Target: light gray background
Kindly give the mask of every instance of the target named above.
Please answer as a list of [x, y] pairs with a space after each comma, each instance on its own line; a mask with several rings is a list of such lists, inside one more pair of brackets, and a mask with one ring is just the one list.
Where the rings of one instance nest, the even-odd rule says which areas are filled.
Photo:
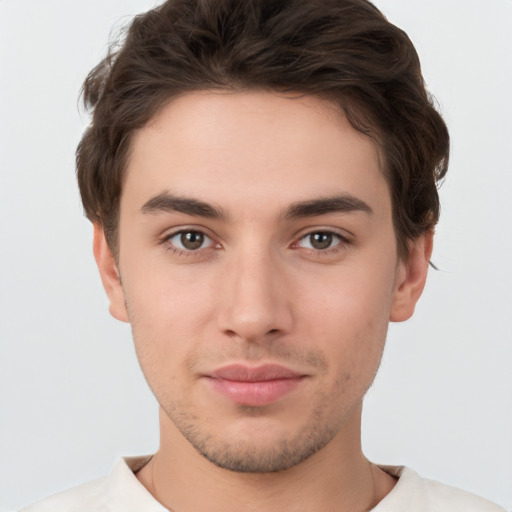
[[[77, 94], [85, 74], [103, 56], [112, 26], [118, 27], [134, 14], [156, 5], [151, 0], [0, 0], [0, 512], [13, 509], [48, 494], [106, 473], [117, 455], [149, 453], [157, 448], [157, 411], [135, 359], [128, 327], [111, 319], [91, 253], [91, 226], [82, 216], [74, 175], [74, 149], [88, 120], [77, 108]], [[363, 435], [366, 454], [378, 463], [411, 465], [424, 476], [439, 479], [487, 497], [511, 509], [512, 505], [512, 208], [510, 202], [512, 187], [512, 98], [512, 0], [377, 0], [376, 4], [411, 36], [421, 56], [427, 84], [435, 94], [451, 130], [453, 145], [450, 173], [442, 189], [443, 210], [433, 259], [442, 270], [432, 274], [413, 321], [392, 327], [381, 371], [366, 401]]]

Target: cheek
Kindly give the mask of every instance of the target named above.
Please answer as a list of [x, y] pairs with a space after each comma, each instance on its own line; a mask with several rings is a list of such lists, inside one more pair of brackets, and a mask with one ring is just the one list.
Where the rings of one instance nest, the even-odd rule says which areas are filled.
[[192, 328], [197, 325], [210, 308], [215, 295], [215, 288], [208, 272], [200, 272], [195, 266], [180, 265], [174, 266], [157, 263], [145, 266], [139, 265], [134, 261], [126, 273], [129, 277], [124, 284], [125, 295], [132, 322], [136, 322], [141, 327], [151, 330], [168, 330], [171, 326], [174, 333], [178, 330]]
[[195, 350], [206, 323], [211, 316], [212, 294], [211, 286], [203, 279], [198, 279], [183, 272], [173, 274], [155, 269], [137, 268], [135, 272], [133, 266], [125, 272], [128, 277], [123, 282], [126, 304], [138, 359], [148, 381], [152, 388], [156, 377], [167, 381], [175, 376], [183, 366], [187, 355]]
[[368, 331], [379, 330], [388, 323], [394, 287], [393, 282], [393, 273], [372, 273], [368, 266], [361, 265], [361, 268], [340, 269], [318, 279], [318, 276], [310, 282], [304, 282], [296, 291], [296, 303], [300, 308], [299, 318], [310, 318], [318, 328], [331, 335], [347, 333], [351, 332], [355, 336], [361, 336]]
[[373, 375], [379, 364], [385, 342], [389, 319], [393, 286], [392, 279], [381, 274], [372, 274], [366, 271], [358, 272], [357, 269], [347, 273], [339, 272], [323, 282], [323, 286], [310, 286], [297, 291], [297, 303], [302, 305], [297, 315], [301, 320], [300, 331], [305, 342], [314, 342], [332, 364], [339, 365], [338, 373], [343, 378], [365, 371]]
[[167, 294], [153, 295], [152, 299], [159, 299], [144, 302], [140, 296], [136, 294], [137, 302], [130, 301], [128, 296], [128, 310], [136, 353], [138, 361], [147, 382], [159, 403], [168, 403], [169, 397], [169, 390], [174, 390], [173, 394], [181, 396], [189, 383], [189, 377], [186, 361], [189, 353], [194, 350], [194, 340], [198, 338], [193, 332], [192, 326], [195, 319], [191, 317], [186, 317], [187, 309], [182, 308], [184, 302], [177, 300], [166, 302]]

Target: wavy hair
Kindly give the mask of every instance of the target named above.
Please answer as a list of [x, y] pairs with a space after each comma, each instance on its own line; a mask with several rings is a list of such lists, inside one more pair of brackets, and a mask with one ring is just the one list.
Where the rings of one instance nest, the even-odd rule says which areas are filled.
[[449, 150], [449, 136], [446, 126], [425, 86], [417, 53], [405, 32], [390, 23], [374, 5], [366, 0], [169, 0], [160, 6], [134, 18], [117, 43], [112, 45], [107, 56], [90, 72], [83, 85], [83, 103], [92, 113], [92, 121], [79, 143], [76, 154], [78, 182], [85, 212], [90, 220], [101, 224], [112, 252], [117, 255], [117, 232], [120, 199], [132, 134], [147, 123], [165, 103], [177, 95], [198, 90], [267, 90], [312, 95], [327, 99], [340, 107], [353, 127], [375, 140], [383, 159], [383, 171], [390, 187], [398, 252], [403, 259], [408, 257], [408, 241], [433, 228], [438, 221], [440, 208], [437, 187], [447, 171]]

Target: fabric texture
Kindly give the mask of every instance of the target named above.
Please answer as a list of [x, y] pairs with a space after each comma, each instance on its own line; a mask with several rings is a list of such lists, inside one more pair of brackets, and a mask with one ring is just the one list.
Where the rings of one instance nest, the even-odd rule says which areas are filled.
[[[22, 512], [170, 512], [156, 501], [138, 480], [134, 473], [144, 466], [151, 457], [131, 457], [117, 460], [110, 473], [104, 477], [44, 499], [19, 511]], [[473, 494], [430, 480], [422, 478], [410, 468], [399, 466], [379, 466], [385, 471], [399, 479], [393, 490], [370, 512], [506, 512], [503, 508]]]

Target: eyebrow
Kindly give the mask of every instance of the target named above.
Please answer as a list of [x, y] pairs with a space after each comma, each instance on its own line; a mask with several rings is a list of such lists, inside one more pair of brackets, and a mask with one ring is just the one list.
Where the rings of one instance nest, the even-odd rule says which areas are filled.
[[[229, 217], [222, 208], [210, 204], [194, 198], [182, 197], [165, 192], [163, 192], [147, 200], [141, 208], [141, 211], [146, 214], [179, 212], [184, 214], [220, 220], [225, 220]], [[373, 214], [372, 208], [365, 202], [349, 194], [343, 194], [335, 196], [292, 203], [285, 211], [284, 218], [289, 219], [309, 217], [324, 215], [331, 213], [347, 213], [361, 211], [369, 214]]]
[[177, 212], [193, 216], [197, 216], [221, 220], [225, 220], [227, 217], [226, 213], [220, 208], [194, 198], [182, 197], [171, 194], [167, 192], [163, 192], [148, 200], [141, 208], [142, 212], [148, 214]]
[[285, 212], [285, 218], [289, 219], [324, 215], [332, 213], [343, 213], [356, 212], [360, 211], [371, 215], [373, 212], [372, 208], [365, 202], [349, 194], [343, 194], [330, 197], [315, 199], [302, 202], [297, 202], [290, 205]]

